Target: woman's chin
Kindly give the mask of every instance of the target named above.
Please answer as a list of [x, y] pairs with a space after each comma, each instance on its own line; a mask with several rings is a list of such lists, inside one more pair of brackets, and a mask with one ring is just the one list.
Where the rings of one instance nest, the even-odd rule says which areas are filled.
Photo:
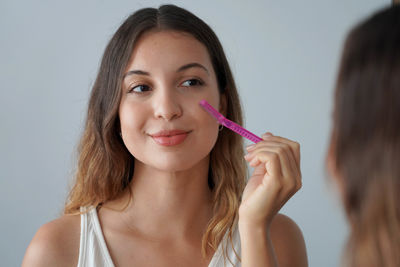
[[180, 162], [175, 160], [170, 162], [168, 161], [159, 162], [158, 164], [152, 164], [154, 168], [158, 170], [158, 171], [167, 172], [180, 172], [192, 169], [195, 164], [191, 164], [188, 162]]

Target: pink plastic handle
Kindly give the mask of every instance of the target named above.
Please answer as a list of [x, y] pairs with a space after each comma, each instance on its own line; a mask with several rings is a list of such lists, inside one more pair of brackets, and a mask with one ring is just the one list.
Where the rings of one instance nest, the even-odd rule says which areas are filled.
[[209, 113], [214, 117], [216, 118], [219, 123], [242, 136], [255, 143], [257, 143], [263, 140], [263, 139], [252, 133], [234, 122], [227, 119], [215, 109], [205, 100], [201, 100], [199, 104]]

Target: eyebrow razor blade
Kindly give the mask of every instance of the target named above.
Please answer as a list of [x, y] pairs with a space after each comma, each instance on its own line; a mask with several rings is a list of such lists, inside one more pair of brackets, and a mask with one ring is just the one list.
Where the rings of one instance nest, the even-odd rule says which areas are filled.
[[211, 115], [222, 125], [240, 135], [255, 143], [257, 143], [263, 140], [263, 139], [252, 133], [234, 122], [226, 118], [209, 104], [206, 100], [202, 100], [198, 103]]

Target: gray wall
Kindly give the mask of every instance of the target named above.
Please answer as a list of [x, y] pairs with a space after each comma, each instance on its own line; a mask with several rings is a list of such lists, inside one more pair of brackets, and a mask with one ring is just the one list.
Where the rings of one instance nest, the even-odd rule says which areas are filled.
[[[0, 207], [1, 214], [0, 225], [1, 232], [0, 245], [2, 266], [19, 266], [26, 248], [37, 229], [44, 223], [57, 217], [61, 212], [73, 174], [76, 143], [81, 132], [90, 88], [93, 83], [101, 56], [106, 43], [122, 21], [134, 10], [149, 6], [157, 6], [165, 1], [23, 1], [1, 0], [0, 5]], [[258, 134], [268, 131], [299, 141], [302, 146], [302, 167], [304, 186], [287, 204], [281, 211], [294, 219], [303, 230], [308, 250], [310, 266], [338, 266], [342, 246], [345, 239], [347, 229], [334, 186], [327, 178], [324, 169], [324, 161], [331, 121], [332, 94], [342, 42], [349, 27], [378, 8], [388, 4], [390, 0], [360, 0], [356, 1], [340, 0], [269, 1], [265, 0], [251, 1], [170, 1], [190, 10], [206, 21], [216, 32], [224, 45], [241, 93], [248, 129]]]

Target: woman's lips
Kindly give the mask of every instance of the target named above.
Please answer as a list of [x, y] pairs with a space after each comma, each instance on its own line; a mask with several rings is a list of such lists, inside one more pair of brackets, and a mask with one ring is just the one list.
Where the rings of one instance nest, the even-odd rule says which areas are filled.
[[151, 134], [151, 136], [156, 143], [163, 146], [173, 146], [181, 144], [186, 138], [190, 132], [186, 131], [178, 130], [173, 130], [171, 131], [161, 131], [155, 134]]

